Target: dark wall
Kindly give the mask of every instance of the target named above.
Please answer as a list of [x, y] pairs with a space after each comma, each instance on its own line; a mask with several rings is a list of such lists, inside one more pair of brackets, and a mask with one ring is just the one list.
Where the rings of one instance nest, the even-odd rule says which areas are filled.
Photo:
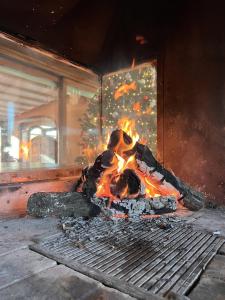
[[164, 83], [164, 163], [185, 181], [205, 192], [217, 203], [225, 203], [225, 97], [225, 35], [224, 31], [225, 25], [225, 11], [221, 5], [222, 1], [198, 1], [194, 4], [189, 1], [173, 24], [168, 33], [163, 55], [164, 59], [163, 65]]

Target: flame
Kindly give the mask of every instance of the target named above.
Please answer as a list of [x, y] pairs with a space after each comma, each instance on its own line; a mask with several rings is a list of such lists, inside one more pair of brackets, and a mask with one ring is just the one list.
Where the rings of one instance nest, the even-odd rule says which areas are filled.
[[137, 132], [136, 133], [135, 124], [135, 120], [131, 120], [126, 117], [124, 117], [118, 120], [118, 124], [119, 128], [132, 138], [132, 145], [130, 146], [132, 150], [133, 147], [139, 139], [139, 136]]
[[136, 60], [134, 57], [132, 60], [131, 68], [132, 70], [135, 66]]
[[118, 160], [117, 168], [117, 172], [120, 173], [122, 173], [120, 172], [124, 169], [125, 161], [121, 156], [116, 153], [115, 154]]
[[89, 165], [91, 165], [94, 161], [96, 157], [97, 156], [102, 152], [106, 150], [107, 150], [107, 146], [109, 142], [110, 138], [110, 133], [111, 132], [107, 131], [106, 136], [106, 142], [104, 142], [103, 143], [102, 138], [99, 142], [95, 147], [87, 145], [83, 145], [82, 152], [82, 156], [83, 154], [86, 158]]
[[22, 159], [23, 160], [27, 161], [29, 158], [29, 153], [31, 145], [31, 142], [22, 142], [20, 146], [20, 156]]
[[129, 91], [135, 91], [137, 88], [136, 82], [134, 81], [129, 84], [125, 84], [121, 85], [118, 89], [117, 88], [114, 94], [114, 99], [117, 100], [124, 95], [129, 93]]
[[[126, 169], [130, 169], [134, 171], [137, 175], [145, 188], [145, 195], [142, 196], [151, 197], [166, 196], [173, 195], [178, 199], [180, 196], [180, 194], [173, 186], [166, 182], [161, 182], [161, 177], [156, 172], [152, 174], [148, 173], [143, 173], [139, 168], [136, 159], [136, 153], [129, 156], [126, 155], [126, 152], [133, 149], [136, 143], [139, 139], [139, 136], [135, 128], [135, 121], [124, 117], [118, 120], [119, 133], [119, 137], [118, 142], [114, 148], [113, 146], [114, 155], [110, 163], [112, 165], [104, 171], [97, 185], [96, 197], [108, 197], [112, 201], [125, 198], [130, 198], [135, 195], [129, 195], [129, 188], [127, 184], [120, 193], [120, 194], [116, 196], [112, 194], [111, 187], [114, 183], [114, 185], [119, 181], [120, 177]], [[130, 142], [125, 141], [124, 132], [131, 138]], [[110, 136], [108, 133], [107, 140], [107, 144], [104, 146], [107, 146]]]

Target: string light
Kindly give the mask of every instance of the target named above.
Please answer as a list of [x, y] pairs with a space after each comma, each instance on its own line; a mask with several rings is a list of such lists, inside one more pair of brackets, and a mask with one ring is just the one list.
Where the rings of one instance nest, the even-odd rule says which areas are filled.
[[[156, 116], [157, 108], [156, 97], [157, 93], [156, 82], [156, 71], [155, 66], [150, 65], [133, 69], [132, 70], [104, 76], [102, 90], [103, 116], [102, 120], [103, 142], [109, 132], [117, 128], [118, 119], [124, 116], [136, 120], [136, 128], [141, 139], [146, 140], [148, 145], [154, 154], [156, 151], [156, 142], [157, 138], [156, 134], [157, 130], [157, 120]], [[99, 116], [98, 95], [95, 95], [94, 99], [90, 99], [85, 117], [81, 119], [82, 138], [84, 147], [88, 146], [93, 149], [97, 149], [100, 141], [98, 132], [96, 128], [99, 120]], [[85, 156], [82, 156], [77, 159], [83, 165], [85, 165]], [[88, 135], [88, 129], [92, 128], [96, 134]], [[116, 91], [119, 91], [117, 101], [114, 97]], [[96, 153], [92, 155], [95, 159], [99, 153]]]

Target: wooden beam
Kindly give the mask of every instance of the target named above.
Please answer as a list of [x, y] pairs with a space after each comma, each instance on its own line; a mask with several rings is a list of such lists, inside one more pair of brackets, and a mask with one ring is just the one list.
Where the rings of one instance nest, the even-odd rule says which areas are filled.
[[41, 68], [54, 74], [59, 76], [63, 76], [75, 82], [81, 83], [85, 88], [96, 89], [99, 87], [99, 76], [90, 70], [84, 67], [75, 64], [55, 54], [49, 52], [37, 47], [29, 45], [24, 41], [19, 40], [19, 39], [3, 33], [0, 33], [0, 53], [6, 57], [11, 57], [27, 64], [28, 63], [35, 66], [39, 69]]
[[45, 97], [45, 99], [42, 97], [37, 97], [37, 95], [35, 95], [35, 93], [28, 95], [30, 94], [24, 93], [23, 95], [23, 92], [18, 90], [18, 93], [17, 93], [14, 91], [5, 91], [0, 89], [0, 98], [3, 97], [8, 98], [8, 102], [11, 99], [21, 99], [23, 103], [25, 99], [26, 100], [31, 103], [38, 105], [42, 104], [47, 103], [54, 100], [54, 97], [48, 96]]
[[13, 85], [11, 82], [9, 83], [2, 82], [0, 78], [0, 88], [5, 90], [16, 91], [16, 92], [20, 91], [25, 92], [32, 93], [36, 95], [39, 95], [43, 97], [50, 96], [54, 97], [58, 96], [57, 89], [55, 90], [38, 87], [34, 85], [32, 85], [33, 89], [29, 87], [30, 85], [27, 86], [27, 84], [21, 85], [21, 82], [19, 81], [13, 81]]
[[20, 96], [12, 95], [9, 93], [0, 93], [0, 102], [6, 103], [13, 102], [15, 105], [16, 103], [23, 104], [27, 104], [28, 106], [30, 105], [37, 106], [37, 107], [44, 104], [48, 104], [50, 102], [54, 101], [54, 98], [50, 98], [49, 101], [43, 101], [38, 99], [34, 99], [26, 97]]
[[30, 81], [27, 80], [23, 78], [19, 78], [10, 74], [6, 74], [0, 73], [0, 83], [3, 84], [9, 84], [9, 83], [15, 87], [20, 87], [18, 88], [25, 87], [31, 89], [31, 91], [37, 91], [37, 89], [38, 87], [38, 91], [44, 92], [45, 94], [52, 93], [55, 91], [56, 94], [57, 92], [57, 90], [50, 87], [41, 85], [41, 84]]
[[[31, 103], [27, 103], [22, 101], [20, 102], [14, 102], [13, 104], [15, 108], [17, 107], [21, 107], [28, 108], [35, 107], [35, 105]], [[0, 98], [0, 107], [4, 107], [7, 108], [8, 106], [9, 101], [8, 101], [5, 99], [1, 99], [1, 96]]]

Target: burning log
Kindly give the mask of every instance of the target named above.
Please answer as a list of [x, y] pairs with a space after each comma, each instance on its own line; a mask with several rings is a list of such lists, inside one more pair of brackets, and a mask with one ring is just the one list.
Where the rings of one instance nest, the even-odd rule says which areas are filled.
[[90, 168], [86, 168], [82, 171], [82, 175], [74, 186], [71, 191], [74, 192], [83, 192], [83, 194], [89, 198], [90, 198], [94, 195], [97, 190], [97, 188], [96, 184], [102, 173], [108, 168], [112, 167], [112, 161], [114, 156], [115, 156], [114, 152], [110, 150], [107, 150], [97, 157], [94, 164]]
[[28, 200], [27, 209], [28, 214], [35, 217], [43, 217], [52, 216], [63, 217], [67, 216], [78, 217], [90, 217], [97, 216], [100, 212], [100, 208], [92, 202], [86, 197], [81, 193], [74, 192], [63, 193], [65, 192], [59, 193], [48, 193], [40, 192], [38, 193], [32, 194]]
[[127, 122], [124, 127], [126, 131], [119, 129], [112, 132], [107, 146], [107, 150], [98, 156], [92, 166], [84, 169], [80, 178], [75, 185], [71, 193], [39, 193], [32, 195], [28, 201], [28, 214], [41, 217], [50, 215], [59, 216], [94, 216], [99, 214], [102, 209], [112, 213], [121, 212], [127, 216], [138, 214], [158, 214], [176, 211], [176, 202], [182, 200], [184, 205], [191, 210], [198, 210], [203, 206], [204, 200], [204, 196], [200, 193], [195, 191], [166, 169], [156, 160], [148, 147], [138, 142], [138, 135], [133, 133]]
[[[108, 145], [108, 149], [98, 156], [93, 166], [85, 169], [74, 190], [77, 191], [81, 191], [88, 197], [92, 198], [97, 191], [98, 186], [102, 185], [101, 178], [107, 173], [110, 186], [108, 190], [111, 196], [117, 196], [117, 198], [133, 198], [128, 196], [130, 195], [143, 196], [143, 182], [149, 186], [153, 194], [149, 197], [159, 196], [176, 196], [177, 200], [183, 202], [184, 206], [191, 210], [198, 210], [202, 208], [205, 200], [204, 195], [194, 190], [161, 165], [154, 157], [151, 151], [147, 146], [134, 141], [127, 133], [120, 129], [119, 129], [112, 132]], [[118, 166], [119, 162], [115, 163], [117, 159], [125, 161], [123, 162], [125, 170], [121, 171], [118, 179], [116, 174], [112, 175]], [[127, 167], [126, 165], [133, 156], [135, 158], [131, 170], [128, 163]], [[150, 196], [146, 192], [146, 197]], [[139, 179], [141, 175], [142, 180]]]
[[126, 169], [121, 175], [117, 181], [115, 176], [114, 182], [112, 179], [110, 189], [112, 194], [120, 199], [121, 198], [123, 198], [123, 194], [125, 194], [129, 195], [129, 198], [136, 195], [140, 195], [139, 194], [141, 187], [141, 182], [139, 178], [134, 171], [130, 169]]
[[136, 152], [136, 159], [138, 164], [141, 171], [151, 176], [156, 176], [161, 183], [165, 182], [169, 183], [174, 187], [180, 192], [181, 196], [177, 201], [182, 200], [184, 206], [191, 210], [195, 211], [200, 209], [204, 206], [205, 198], [203, 194], [193, 189], [161, 165], [154, 157], [152, 153], [148, 147], [137, 142], [133, 150], [132, 151]]

